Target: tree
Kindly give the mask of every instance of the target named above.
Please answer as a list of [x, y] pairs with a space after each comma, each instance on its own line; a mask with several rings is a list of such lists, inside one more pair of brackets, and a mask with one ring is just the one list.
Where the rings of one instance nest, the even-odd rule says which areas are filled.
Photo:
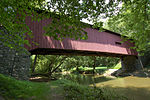
[[139, 51], [144, 51], [149, 50], [150, 44], [150, 39], [149, 41], [150, 35], [150, 19], [149, 21], [150, 13], [150, 1], [148, 0], [134, 0], [130, 1], [127, 1], [122, 3], [122, 7], [119, 13], [119, 14], [116, 15], [111, 17], [108, 21], [108, 29], [109, 29], [122, 34], [124, 37], [124, 35], [128, 37], [129, 39], [133, 39], [133, 41], [135, 44], [135, 48]]
[[[39, 54], [36, 62], [36, 67], [33, 69], [35, 69], [34, 73], [32, 70], [34, 66], [31, 67], [31, 75], [34, 76], [38, 75], [36, 76], [40, 75], [47, 76], [51, 78], [52, 78], [52, 75], [57, 71], [59, 71], [57, 70], [62, 68], [60, 68], [61, 66], [64, 62], [67, 57], [68, 56], [64, 56], [56, 55], [58, 56], [52, 55], [48, 55], [46, 56], [40, 55]], [[32, 56], [32, 61], [34, 61], [33, 59], [36, 59]], [[31, 63], [33, 64], [34, 62]]]
[[[119, 62], [119, 58], [104, 57], [92, 56], [68, 56], [52, 55], [38, 55], [36, 63], [35, 72], [32, 72], [33, 66], [31, 68], [31, 74], [34, 75], [41, 75], [50, 76], [50, 77], [57, 71], [69, 71], [73, 69], [74, 68], [78, 69], [76, 68], [80, 67], [81, 68], [88, 67], [92, 67], [90, 68], [97, 67], [102, 67], [100, 66], [104, 67], [104, 66], [108, 67], [112, 67], [118, 63]], [[34, 64], [34, 60], [35, 58], [33, 55], [32, 57], [32, 64]], [[79, 71], [79, 70], [80, 69], [76, 70]]]
[[[83, 19], [87, 19], [95, 23], [95, 25], [101, 27], [103, 23], [97, 23], [100, 22], [96, 19], [101, 18], [113, 14], [113, 11], [115, 11], [115, 7], [118, 5], [120, 0], [115, 2], [113, 0], [109, 0], [109, 3], [104, 0], [49, 0], [48, 2], [45, 0], [2, 0], [0, 4], [1, 9], [0, 10], [0, 25], [5, 29], [1, 30], [0, 38], [4, 45], [14, 48], [21, 46], [23, 45], [21, 44], [29, 44], [27, 40], [25, 40], [25, 33], [32, 37], [32, 33], [28, 26], [25, 23], [25, 17], [27, 16], [31, 16], [33, 20], [40, 20], [40, 18], [52, 17], [54, 19], [53, 20], [50, 26], [49, 24], [46, 29], [46, 35], [53, 37], [56, 39], [62, 39], [66, 37], [74, 38], [79, 39], [86, 39], [87, 36], [85, 31], [82, 29], [85, 28], [85, 24], [81, 23], [82, 18]], [[41, 11], [43, 12], [39, 14], [37, 9], [43, 10]], [[6, 33], [3, 31], [7, 31], [8, 34], [4, 34]], [[58, 21], [59, 18], [59, 23]]]

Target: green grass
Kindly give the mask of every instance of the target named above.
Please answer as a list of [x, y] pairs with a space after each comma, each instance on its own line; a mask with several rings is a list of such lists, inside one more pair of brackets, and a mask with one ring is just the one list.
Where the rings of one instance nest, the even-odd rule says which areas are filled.
[[100, 69], [107, 69], [107, 67], [96, 67], [95, 69], [99, 70]]
[[[84, 67], [80, 66], [82, 67], [78, 67], [80, 71], [90, 71], [94, 69], [91, 67]], [[103, 70], [107, 69], [107, 67], [95, 67], [96, 70]], [[72, 71], [76, 70], [76, 68], [73, 68]]]
[[[84, 72], [87, 74], [92, 74], [93, 72], [93, 68], [91, 67], [84, 67], [80, 66], [82, 67], [77, 67], [79, 68], [79, 72]], [[99, 73], [102, 74], [106, 69], [107, 71], [107, 67], [95, 67], [95, 73]], [[76, 68], [74, 68], [69, 71], [72, 73], [78, 73], [78, 70], [77, 72]]]
[[5, 75], [0, 74], [0, 95], [4, 97], [7, 100], [16, 100], [21, 99], [19, 100], [25, 99], [32, 98], [32, 100], [42, 100], [42, 98], [45, 98], [45, 95], [48, 94], [49, 90], [50, 90], [48, 86], [48, 84], [42, 83], [37, 83], [26, 81], [20, 81], [13, 78], [4, 76]]
[[113, 69], [120, 69], [121, 67], [121, 63], [120, 61], [117, 65], [112, 68]]

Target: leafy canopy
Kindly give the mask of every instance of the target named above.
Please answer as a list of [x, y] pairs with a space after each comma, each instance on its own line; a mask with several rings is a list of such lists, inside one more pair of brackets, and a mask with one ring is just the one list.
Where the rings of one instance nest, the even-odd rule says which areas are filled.
[[150, 47], [150, 23], [149, 17], [150, 19], [150, 0], [131, 0], [122, 3], [122, 7], [119, 13], [119, 14], [116, 15], [111, 17], [108, 21], [108, 29], [115, 31], [119, 33], [122, 33], [122, 35], [125, 35], [134, 40], [136, 49], [139, 51], [144, 51]]
[[[10, 47], [15, 47], [22, 46], [22, 44], [29, 44], [27, 40], [25, 40], [25, 36], [24, 34], [26, 33], [31, 37], [32, 32], [26, 24], [25, 21], [25, 17], [27, 16], [31, 16], [34, 21], [40, 21], [41, 18], [48, 18], [52, 17], [53, 19], [52, 23], [45, 28], [46, 32], [45, 34], [59, 40], [64, 38], [66, 37], [78, 39], [86, 39], [87, 35], [83, 28], [87, 27], [85, 24], [81, 23], [81, 19], [86, 19], [93, 22], [95, 26], [97, 26], [101, 27], [102, 23], [97, 20], [111, 15], [114, 14], [116, 6], [118, 5], [121, 0], [115, 1], [114, 3], [114, 0], [109, 0], [108, 2], [104, 0], [48, 0], [1, 0], [0, 7], [0, 23], [1, 27], [0, 36], [0, 40], [6, 45]], [[36, 9], [38, 9], [43, 10], [41, 11], [43, 12], [39, 13]]]

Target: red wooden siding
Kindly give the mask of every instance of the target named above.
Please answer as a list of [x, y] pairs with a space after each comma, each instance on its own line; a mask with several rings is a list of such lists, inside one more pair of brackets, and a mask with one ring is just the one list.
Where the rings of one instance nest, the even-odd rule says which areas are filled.
[[[34, 50], [40, 48], [58, 49], [69, 50], [78, 50], [83, 51], [98, 52], [102, 52], [112, 54], [129, 55], [137, 55], [137, 52], [134, 50], [130, 49], [131, 46], [133, 46], [133, 44], [129, 42], [122, 43], [121, 45], [115, 42], [119, 42], [121, 41], [121, 37], [119, 35], [113, 34], [114, 33], [108, 31], [104, 32], [100, 32], [96, 29], [90, 28], [86, 28], [85, 31], [88, 32], [88, 39], [86, 40], [76, 40], [67, 38], [62, 41], [62, 42], [55, 40], [52, 38], [47, 36], [43, 36], [44, 31], [42, 28], [51, 22], [51, 19], [46, 19], [39, 21], [41, 22], [33, 21], [32, 21], [30, 17], [27, 17], [26, 19], [26, 23], [32, 31], [34, 35], [34, 38], [32, 38], [32, 41], [34, 41], [40, 45], [37, 46], [34, 44], [31, 45], [31, 47], [25, 46], [29, 51], [32, 50]], [[31, 44], [31, 39], [28, 38], [28, 39]]]

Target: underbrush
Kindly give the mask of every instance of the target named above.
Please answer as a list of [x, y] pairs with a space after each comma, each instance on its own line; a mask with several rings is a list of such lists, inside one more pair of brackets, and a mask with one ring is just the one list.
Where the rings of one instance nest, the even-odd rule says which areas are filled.
[[119, 95], [114, 92], [107, 89], [94, 87], [87, 86], [78, 84], [78, 83], [67, 80], [59, 80], [52, 82], [53, 86], [54, 84], [57, 85], [61, 85], [64, 91], [63, 92], [63, 93], [65, 100], [128, 100], [127, 98]]
[[41, 99], [45, 98], [45, 94], [47, 94], [49, 89], [47, 84], [43, 83], [37, 83], [26, 81], [20, 81], [13, 78], [4, 76], [5, 75], [0, 74], [0, 95], [4, 97], [7, 100], [26, 100], [30, 98], [32, 100], [43, 100]]

